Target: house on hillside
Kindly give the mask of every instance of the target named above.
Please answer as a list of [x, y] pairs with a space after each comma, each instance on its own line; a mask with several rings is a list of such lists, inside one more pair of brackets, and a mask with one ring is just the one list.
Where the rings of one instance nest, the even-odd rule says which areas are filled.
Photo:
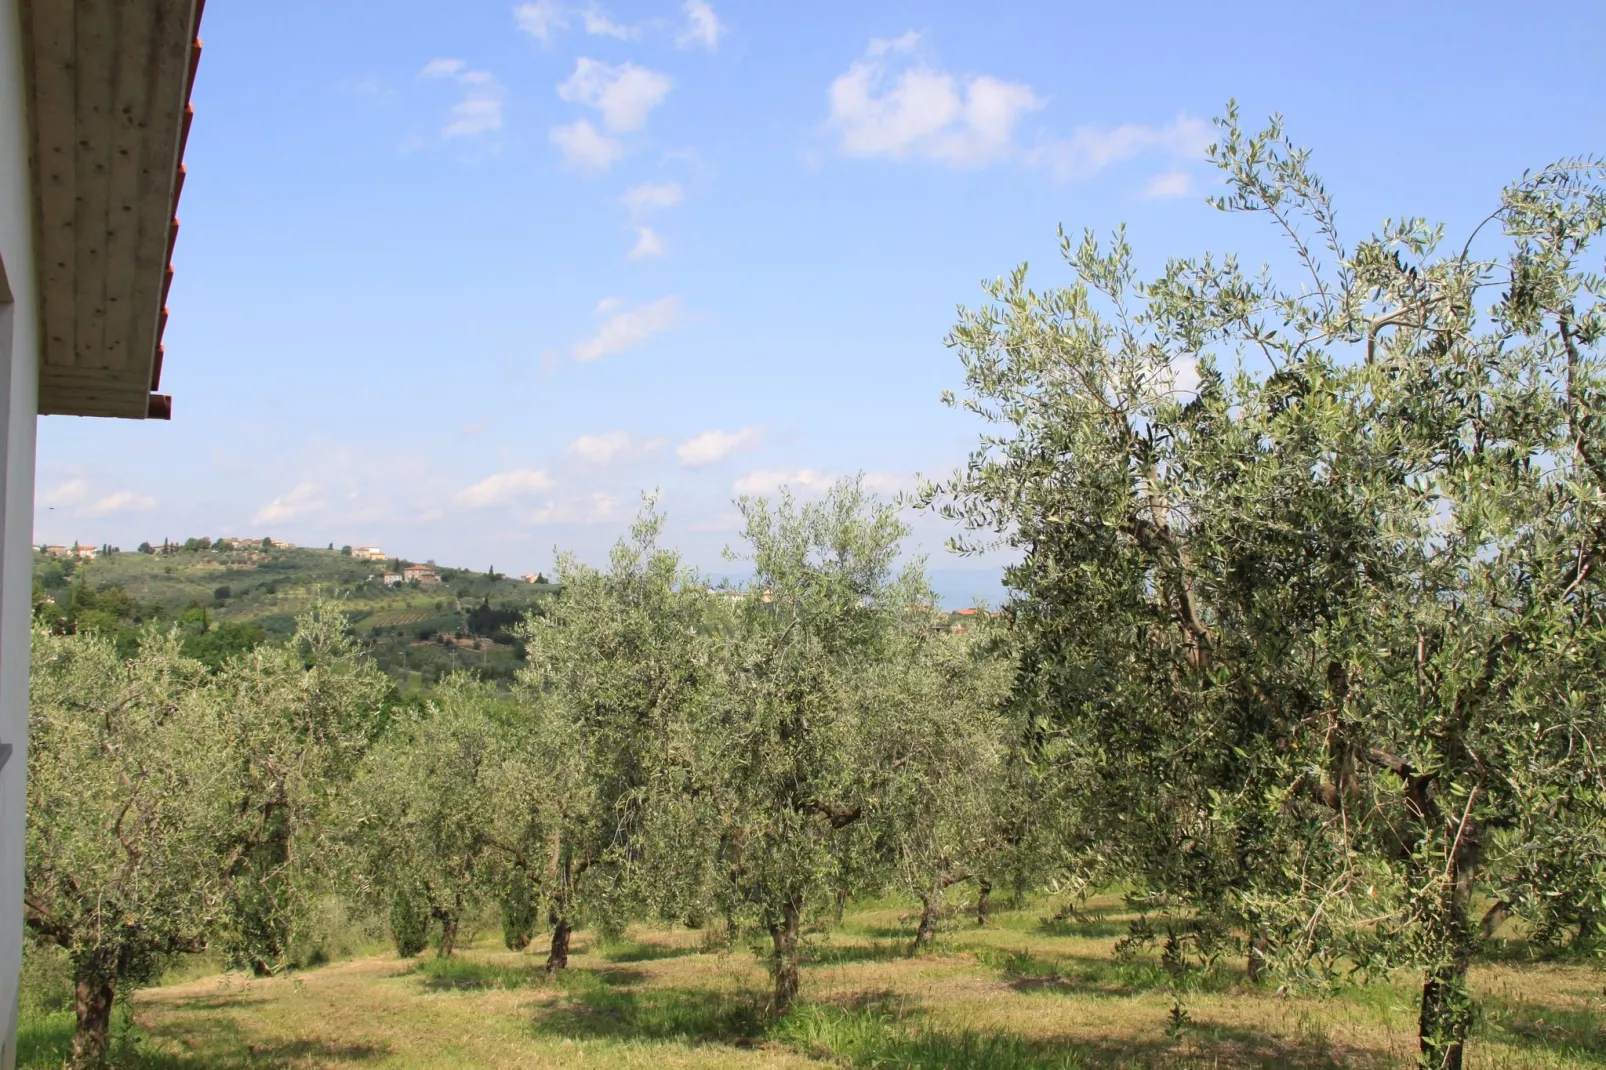
[[532, 574], [525, 574], [520, 577], [523, 581], [529, 584], [543, 584], [547, 582], [543, 574], [538, 573]]
[[98, 556], [100, 551], [98, 547], [85, 544], [77, 544], [72, 547], [70, 551], [72, 556], [84, 559], [93, 559]]
[[381, 548], [372, 546], [358, 547], [353, 549], [351, 555], [354, 559], [363, 560], [386, 560], [387, 556]]
[[402, 571], [405, 582], [416, 582], [423, 586], [432, 586], [439, 585], [441, 581], [439, 574], [433, 567], [426, 565], [415, 565], [406, 566]]
[[[0, 816], [0, 1004], [0, 1068], [14, 1065], [19, 977], [24, 929], [24, 883], [31, 583], [15, 569], [30, 563], [12, 551], [32, 538], [37, 416], [168, 420], [173, 399], [159, 392], [185, 142], [191, 126], [190, 93], [200, 56], [200, 0], [109, 3], [84, 0], [0, 0], [0, 387], [7, 414], [0, 442], [0, 479], [10, 492], [0, 502]], [[64, 423], [56, 433], [76, 435], [81, 425]], [[86, 558], [95, 548], [76, 548]]]
[[59, 559], [71, 556], [71, 548], [64, 545], [46, 545], [41, 548], [41, 552], [49, 557]]
[[382, 582], [385, 587], [393, 587], [401, 585], [405, 582], [405, 578], [402, 573], [394, 572], [385, 572], [382, 577]]

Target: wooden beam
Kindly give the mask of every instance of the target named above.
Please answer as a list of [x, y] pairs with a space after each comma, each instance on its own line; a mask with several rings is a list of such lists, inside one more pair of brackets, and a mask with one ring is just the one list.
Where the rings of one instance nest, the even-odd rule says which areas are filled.
[[107, 213], [112, 150], [110, 124], [116, 67], [124, 61], [116, 34], [113, 0], [72, 0], [77, 12], [76, 43], [78, 59], [75, 72], [77, 85], [75, 141], [77, 183], [74, 232], [76, 256], [74, 298], [77, 322], [74, 365], [108, 368], [105, 351], [107, 255]]
[[[153, 50], [147, 96], [150, 119], [143, 138], [144, 151], [140, 163], [141, 195], [137, 203], [139, 234], [128, 333], [130, 352], [140, 352], [147, 386], [153, 368], [169, 267], [169, 250], [180, 159], [179, 146], [187, 98], [194, 37], [194, 0], [147, 0], [142, 6], [150, 12], [152, 40], [161, 44]], [[173, 47], [181, 39], [184, 48]]]
[[77, 88], [75, 72], [75, 5], [54, 0], [23, 0], [22, 10], [33, 91], [30, 110], [34, 143], [34, 234], [39, 277], [42, 363], [49, 365], [71, 365], [76, 347], [74, 241], [76, 174], [74, 137]]
[[133, 327], [140, 319], [132, 303], [137, 288], [135, 251], [139, 237], [139, 214], [136, 208], [142, 195], [140, 161], [148, 120], [151, 80], [151, 43], [152, 13], [145, 3], [118, 4], [116, 33], [120, 55], [110, 128], [110, 169], [108, 191], [106, 303], [107, 310], [105, 342], [106, 366], [113, 367], [142, 363], [146, 357], [134, 340]]

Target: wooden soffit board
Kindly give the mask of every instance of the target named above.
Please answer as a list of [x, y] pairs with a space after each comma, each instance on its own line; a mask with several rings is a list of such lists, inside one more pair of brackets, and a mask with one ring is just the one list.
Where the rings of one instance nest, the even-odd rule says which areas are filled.
[[142, 419], [168, 417], [171, 399], [158, 393], [171, 255], [178, 228], [176, 209], [183, 179], [182, 154], [190, 123], [189, 96], [201, 50], [196, 34], [203, 0], [21, 0], [32, 144], [31, 164], [41, 332], [39, 413]]

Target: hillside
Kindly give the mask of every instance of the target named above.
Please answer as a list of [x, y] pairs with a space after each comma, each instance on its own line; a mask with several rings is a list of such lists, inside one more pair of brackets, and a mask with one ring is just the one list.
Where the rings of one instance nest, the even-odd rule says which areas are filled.
[[508, 629], [558, 589], [552, 585], [465, 569], [438, 567], [439, 586], [385, 586], [383, 576], [396, 562], [361, 560], [337, 550], [301, 548], [265, 549], [253, 546], [248, 549], [193, 549], [153, 554], [121, 552], [86, 560], [58, 559], [35, 553], [35, 579], [39, 597], [65, 604], [74, 586], [121, 589], [133, 601], [133, 621], [195, 619], [205, 613], [200, 628], [215, 630], [224, 625], [255, 626], [269, 639], [282, 639], [293, 632], [295, 618], [319, 596], [337, 600], [349, 616], [357, 635], [380, 664], [405, 685], [427, 685], [454, 667], [475, 666], [492, 678], [509, 679], [517, 666], [517, 652]]

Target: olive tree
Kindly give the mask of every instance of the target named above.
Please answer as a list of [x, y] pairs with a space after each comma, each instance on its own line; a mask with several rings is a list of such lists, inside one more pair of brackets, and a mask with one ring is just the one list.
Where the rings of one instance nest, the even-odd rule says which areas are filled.
[[75, 1066], [99, 1065], [106, 1056], [111, 1011], [117, 993], [155, 978], [173, 954], [203, 952], [225, 906], [223, 868], [228, 849], [229, 772], [218, 747], [217, 707], [204, 696], [206, 668], [180, 655], [176, 636], [148, 632], [132, 660], [120, 660], [111, 641], [91, 633], [61, 637], [36, 628], [32, 654], [25, 920], [32, 937], [67, 952], [76, 989]]
[[774, 1011], [785, 1014], [799, 990], [799, 943], [804, 920], [840, 886], [838, 870], [849, 857], [842, 843], [868, 814], [884, 772], [877, 760], [889, 719], [901, 715], [901, 707], [887, 700], [888, 674], [877, 671], [895, 653], [908, 630], [928, 628], [930, 595], [917, 565], [895, 576], [892, 570], [906, 532], [893, 507], [876, 502], [857, 479], [837, 483], [821, 501], [799, 502], [783, 491], [776, 504], [762, 498], [739, 498], [754, 575], [738, 610], [739, 626], [725, 644], [718, 718], [701, 737], [719, 756], [707, 766], [718, 776], [707, 788], [720, 820], [721, 894], [727, 906], [755, 918], [770, 937]]
[[1102, 830], [1155, 904], [1183, 906], [1171, 940], [1248, 937], [1252, 969], [1331, 967], [1341, 955], [1366, 968], [1414, 967], [1423, 977], [1419, 1031], [1423, 1065], [1460, 1068], [1470, 1012], [1466, 973], [1481, 934], [1470, 912], [1478, 894], [1494, 893], [1497, 907], [1589, 929], [1598, 903], [1603, 795], [1600, 553], [1606, 549], [1606, 467], [1600, 422], [1602, 282], [1583, 265], [1606, 216], [1599, 163], [1568, 160], [1517, 182], [1465, 243], [1444, 247], [1443, 229], [1407, 219], [1352, 247], [1341, 240], [1328, 194], [1277, 123], [1246, 136], [1230, 108], [1214, 156], [1229, 184], [1220, 208], [1266, 216], [1290, 241], [1296, 284], [1243, 272], [1233, 258], [1172, 261], [1155, 281], [1139, 283], [1125, 242], [1063, 241], [1075, 284], [1041, 293], [1028, 289], [1024, 268], [988, 287], [993, 304], [964, 313], [950, 340], [965, 362], [969, 409], [995, 426], [961, 473], [924, 493], [972, 531], [963, 546], [996, 537], [1018, 548], [1015, 613], [1087, 823]]
[[539, 796], [526, 804], [543, 809], [547, 850], [539, 868], [529, 864], [553, 928], [547, 967], [563, 969], [579, 910], [587, 907], [612, 928], [645, 908], [675, 920], [695, 911], [708, 858], [701, 841], [709, 799], [697, 786], [706, 781], [697, 730], [716, 660], [718, 604], [675, 554], [656, 544], [664, 521], [650, 499], [628, 536], [613, 547], [607, 571], [590, 568], [570, 555], [559, 556], [556, 572], [561, 594], [521, 627], [528, 660], [517, 681], [542, 778], [529, 785]]
[[868, 689], [872, 700], [886, 706], [868, 719], [879, 730], [871, 748], [882, 777], [868, 819], [890, 864], [895, 885], [921, 903], [915, 948], [932, 944], [948, 888], [974, 880], [982, 890], [988, 887], [1007, 828], [1009, 723], [1002, 708], [1010, 665], [983, 630], [948, 631], [945, 618], [937, 617], [923, 629], [907, 629], [880, 665], [868, 668], [878, 686]]
[[368, 752], [353, 785], [350, 836], [363, 860], [364, 884], [375, 903], [392, 910], [398, 952], [417, 951], [406, 921], [416, 914], [438, 923], [438, 955], [451, 957], [461, 922], [495, 887], [491, 841], [494, 837], [496, 800], [490, 788], [508, 755], [503, 745], [507, 734], [494, 713], [503, 703], [492, 686], [460, 672], [447, 677], [422, 709], [391, 724], [385, 736]]
[[341, 878], [345, 859], [335, 821], [342, 793], [371, 741], [380, 732], [389, 684], [382, 672], [362, 655], [348, 633], [346, 617], [332, 604], [320, 602], [298, 618], [296, 631], [285, 645], [262, 645], [226, 662], [213, 687], [219, 711], [219, 739], [231, 776], [230, 835], [232, 846], [227, 868], [229, 910], [226, 942], [232, 959], [262, 976], [290, 966], [297, 930], [316, 888], [328, 887]]

